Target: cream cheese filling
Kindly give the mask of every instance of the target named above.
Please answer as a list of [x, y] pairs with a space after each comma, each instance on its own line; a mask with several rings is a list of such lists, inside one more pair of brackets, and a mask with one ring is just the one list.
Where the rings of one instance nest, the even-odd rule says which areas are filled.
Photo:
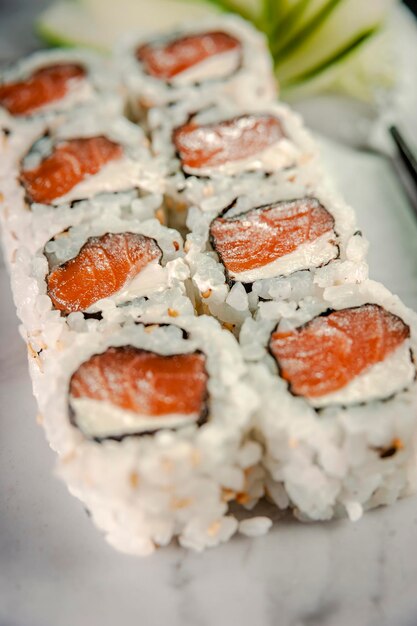
[[178, 74], [169, 80], [170, 84], [177, 87], [184, 86], [195, 83], [199, 83], [205, 81], [224, 78], [234, 73], [239, 67], [241, 60], [241, 53], [240, 49], [235, 49], [207, 58]]
[[87, 176], [67, 193], [53, 200], [52, 204], [58, 204], [69, 203], [76, 200], [87, 199], [100, 193], [110, 193], [125, 190], [135, 185], [138, 180], [139, 165], [123, 155], [121, 158], [113, 160], [107, 163], [101, 168], [97, 174]]
[[392, 353], [382, 361], [371, 366], [355, 378], [342, 389], [317, 398], [308, 398], [309, 403], [316, 408], [321, 408], [332, 405], [348, 405], [388, 398], [406, 388], [412, 383], [415, 377], [415, 368], [410, 356], [410, 343], [408, 339]]
[[87, 309], [86, 313], [93, 313], [102, 310], [105, 305], [106, 300], [111, 300], [117, 305], [130, 301], [134, 299], [146, 296], [157, 291], [160, 291], [168, 287], [169, 278], [167, 269], [161, 266], [158, 260], [153, 260], [136, 275], [132, 279], [128, 280], [121, 289], [107, 298], [104, 298], [96, 302]]
[[338, 247], [334, 244], [335, 234], [332, 230], [325, 233], [315, 240], [311, 242], [304, 243], [292, 252], [276, 259], [273, 261], [261, 267], [239, 272], [228, 271], [230, 278], [241, 282], [250, 283], [258, 280], [271, 278], [279, 276], [287, 276], [297, 271], [321, 266], [337, 257], [338, 253]]
[[101, 438], [147, 432], [165, 428], [176, 429], [198, 421], [199, 417], [197, 413], [188, 414], [172, 413], [160, 416], [151, 416], [134, 412], [130, 410], [123, 409], [110, 403], [86, 398], [76, 398], [70, 397], [70, 406], [74, 412], [76, 424], [85, 435], [94, 438]]

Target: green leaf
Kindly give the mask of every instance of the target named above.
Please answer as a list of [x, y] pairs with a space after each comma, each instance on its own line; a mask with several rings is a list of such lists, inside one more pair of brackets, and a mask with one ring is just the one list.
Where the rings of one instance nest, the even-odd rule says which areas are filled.
[[395, 82], [395, 68], [390, 54], [387, 54], [389, 34], [386, 28], [373, 30], [364, 34], [354, 41], [342, 52], [324, 66], [319, 67], [309, 75], [301, 76], [299, 81], [286, 84], [282, 89], [282, 95], [286, 100], [293, 101], [307, 98], [323, 92], [341, 93], [370, 104], [375, 101], [376, 92], [390, 88]]
[[279, 24], [287, 18], [287, 16], [294, 8], [298, 4], [300, 0], [264, 0], [263, 3], [263, 11], [262, 11], [264, 30], [268, 35], [271, 35], [277, 26]]
[[374, 29], [361, 34], [357, 37], [344, 48], [328, 59], [319, 65], [305, 73], [288, 79], [282, 82], [282, 87], [287, 87], [293, 84], [301, 83], [312, 79], [333, 65], [340, 64], [341, 61], [346, 60], [347, 56], [354, 52], [377, 31]]
[[342, 0], [301, 0], [288, 17], [286, 22], [274, 33], [275, 39], [271, 43], [271, 48], [273, 56], [283, 58], [297, 48], [301, 42], [305, 41], [328, 17]]
[[212, 4], [218, 7], [225, 12], [235, 13], [239, 15], [243, 18], [256, 24], [260, 24], [260, 6], [258, 2], [255, 3], [250, 1], [244, 2], [236, 0], [207, 0]]
[[275, 58], [277, 73], [281, 81], [297, 80], [302, 76], [314, 71], [318, 66], [327, 64], [331, 58], [343, 53], [351, 44], [353, 40], [380, 26], [387, 14], [388, 7], [392, 4], [392, 0], [373, 0], [365, 3], [361, 0], [330, 0], [331, 4], [327, 5], [327, 18], [323, 19], [306, 35], [305, 30], [292, 41], [291, 50], [282, 50]]

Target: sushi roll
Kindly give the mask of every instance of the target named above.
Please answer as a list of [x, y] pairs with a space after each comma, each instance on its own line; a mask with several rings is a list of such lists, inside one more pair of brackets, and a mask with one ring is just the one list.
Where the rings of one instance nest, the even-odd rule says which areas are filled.
[[[279, 186], [292, 182], [308, 187], [314, 185], [322, 176], [316, 147], [309, 133], [304, 129], [300, 118], [282, 104], [258, 104], [258, 108], [241, 110], [223, 101], [205, 108], [203, 103], [189, 101], [185, 105], [172, 107], [168, 110], [155, 109], [150, 118], [152, 126], [151, 132], [153, 152], [164, 160], [168, 173], [166, 185], [167, 204], [175, 220], [183, 219], [190, 204], [225, 206], [238, 196], [262, 187], [267, 183]], [[197, 105], [193, 112], [193, 104]]]
[[245, 321], [240, 338], [244, 355], [251, 364], [252, 379], [262, 398], [256, 420], [258, 436], [265, 446], [264, 464], [269, 476], [266, 486], [268, 494], [280, 508], [291, 506], [300, 519], [323, 520], [346, 514], [352, 519], [358, 519], [364, 510], [391, 502], [415, 489], [416, 467], [415, 443], [417, 412], [416, 356], [417, 344], [417, 316], [381, 285], [372, 281], [365, 281], [358, 285], [339, 285], [325, 289], [322, 303], [303, 301], [297, 309], [281, 311], [281, 315]]
[[265, 38], [248, 24], [238, 17], [224, 15], [201, 23], [190, 22], [177, 31], [167, 34], [156, 34], [152, 37], [130, 37], [119, 46], [117, 57], [128, 91], [132, 113], [138, 120], [145, 120], [150, 108], [188, 100], [191, 96], [216, 98], [221, 95], [240, 105], [258, 101], [269, 102], [276, 98], [276, 86], [273, 74], [272, 62]]
[[240, 197], [220, 212], [194, 208], [190, 211], [187, 223], [190, 229], [186, 244], [187, 260], [202, 312], [210, 313], [237, 330], [245, 318], [257, 312], [259, 306], [274, 309], [283, 302], [296, 306], [301, 299], [319, 297], [324, 288], [342, 282], [356, 283], [367, 278], [368, 269], [366, 262], [367, 243], [357, 228], [354, 212], [327, 186], [319, 186], [313, 193], [292, 184], [278, 188], [265, 186], [250, 195]]
[[82, 111], [91, 106], [109, 113], [121, 113], [124, 107], [121, 84], [114, 69], [111, 64], [92, 52], [76, 50], [49, 50], [36, 53], [1, 72], [0, 77], [0, 153], [3, 168], [13, 167], [33, 141], [43, 133], [48, 126], [63, 121], [68, 113], [76, 109]]
[[77, 336], [71, 346], [58, 357], [45, 373], [48, 383], [41, 405], [42, 417], [49, 439], [60, 455], [58, 470], [72, 492], [88, 509], [95, 524], [105, 532], [108, 542], [124, 552], [145, 555], [177, 537], [183, 546], [199, 550], [227, 540], [236, 531], [238, 522], [228, 511], [228, 504], [245, 491], [246, 475], [260, 460], [260, 444], [245, 440], [256, 398], [247, 383], [246, 370], [236, 340], [213, 319], [201, 317], [167, 321], [163, 319], [152, 324], [129, 321], [119, 327]]
[[45, 213], [48, 206], [52, 226], [60, 217], [68, 207], [75, 208], [81, 201], [95, 198], [99, 194], [111, 194], [137, 188], [143, 192], [161, 192], [163, 188], [163, 170], [150, 154], [147, 140], [140, 129], [123, 118], [92, 115], [77, 115], [36, 141], [11, 175], [0, 180], [2, 199], [0, 206], [0, 218], [4, 226], [5, 245], [8, 259], [12, 262], [17, 245], [31, 239], [27, 234], [28, 229], [37, 229], [38, 213]]
[[110, 213], [72, 227], [54, 236], [34, 255], [23, 249], [19, 250], [18, 257], [12, 279], [12, 285], [18, 313], [24, 325], [27, 340], [35, 352], [65, 345], [72, 342], [74, 332], [89, 332], [89, 325], [84, 323], [86, 319], [109, 320], [118, 315], [117, 308], [133, 301], [146, 299], [153, 294], [177, 287], [185, 293], [185, 283], [190, 273], [183, 258], [182, 239], [178, 232], [160, 225], [156, 219], [139, 222], [118, 217]]

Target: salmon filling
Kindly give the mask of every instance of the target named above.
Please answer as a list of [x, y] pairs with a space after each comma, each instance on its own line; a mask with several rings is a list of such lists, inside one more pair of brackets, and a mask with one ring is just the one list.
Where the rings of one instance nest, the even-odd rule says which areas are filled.
[[[131, 418], [129, 424], [125, 424], [131, 434], [135, 432], [148, 432], [164, 427], [173, 427], [181, 421], [181, 424], [199, 421], [206, 414], [207, 386], [208, 377], [205, 367], [205, 356], [200, 352], [165, 356], [130, 346], [109, 347], [104, 353], [95, 355], [81, 365], [73, 375], [70, 382], [70, 404], [77, 423], [77, 407], [95, 408], [96, 402], [106, 403], [123, 411]], [[107, 430], [120, 435], [124, 423], [118, 425], [114, 418], [124, 414], [114, 413], [111, 422], [107, 426]], [[90, 422], [87, 428], [94, 437], [92, 430], [97, 430]], [[84, 405], [79, 401], [91, 401]]]
[[114, 234], [110, 233], [102, 236], [89, 238], [76, 257], [57, 267], [50, 272], [46, 279], [47, 283], [48, 294], [55, 308], [66, 314], [73, 312], [84, 311], [101, 299], [109, 297], [116, 293], [148, 266], [153, 262], [159, 262], [162, 256], [162, 251], [154, 240], [141, 234], [131, 233], [124, 233]]
[[269, 115], [243, 115], [232, 119], [213, 124], [197, 125], [192, 121], [176, 129], [173, 134], [173, 141], [184, 169], [200, 169], [208, 167], [218, 167], [228, 162], [243, 160], [258, 154], [282, 140], [285, 136], [281, 123], [276, 117]]
[[62, 99], [67, 93], [69, 89], [71, 81], [84, 78], [86, 74], [85, 68], [77, 64], [57, 64], [42, 68], [34, 72], [28, 79], [17, 82], [0, 85], [0, 104], [8, 110], [10, 114], [16, 116], [27, 115], [51, 103]]
[[[213, 247], [218, 254], [229, 275], [233, 277], [247, 276], [249, 271], [263, 268], [294, 252], [302, 246], [314, 242], [324, 235], [327, 235], [326, 241], [335, 238], [333, 217], [315, 198], [306, 198], [298, 200], [280, 202], [271, 206], [256, 208], [245, 213], [230, 217], [219, 217], [213, 220], [210, 227], [210, 236]], [[331, 259], [337, 254], [337, 248], [331, 244], [330, 249]], [[299, 269], [303, 269], [306, 254], [302, 256]], [[276, 264], [277, 272], [285, 267]]]
[[63, 141], [56, 145], [52, 153], [43, 160], [37, 168], [22, 171], [20, 178], [30, 202], [49, 204], [66, 194], [87, 177], [97, 174], [105, 164], [122, 157], [123, 151], [121, 146], [103, 136], [75, 139]]
[[185, 36], [167, 43], [142, 45], [136, 51], [136, 57], [144, 66], [147, 73], [158, 79], [169, 80], [196, 65], [214, 56], [235, 50], [240, 50], [241, 44], [237, 39], [226, 33], [217, 31], [202, 34]]
[[[312, 399], [319, 398], [342, 389], [361, 375], [370, 371], [372, 367], [387, 360], [410, 337], [410, 329], [400, 318], [376, 304], [367, 304], [356, 308], [344, 309], [316, 317], [304, 325], [291, 331], [282, 332], [276, 331], [272, 333], [269, 347], [278, 364], [281, 377], [288, 382], [292, 393]], [[410, 353], [407, 347], [408, 360], [410, 363]]]

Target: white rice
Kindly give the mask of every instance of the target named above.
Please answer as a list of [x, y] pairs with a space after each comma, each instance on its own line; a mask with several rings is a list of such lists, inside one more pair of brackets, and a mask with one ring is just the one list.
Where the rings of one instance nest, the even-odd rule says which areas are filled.
[[272, 525], [272, 520], [267, 517], [259, 516], [240, 521], [239, 526], [239, 531], [240, 533], [249, 537], [255, 537], [260, 536], [266, 534]]

